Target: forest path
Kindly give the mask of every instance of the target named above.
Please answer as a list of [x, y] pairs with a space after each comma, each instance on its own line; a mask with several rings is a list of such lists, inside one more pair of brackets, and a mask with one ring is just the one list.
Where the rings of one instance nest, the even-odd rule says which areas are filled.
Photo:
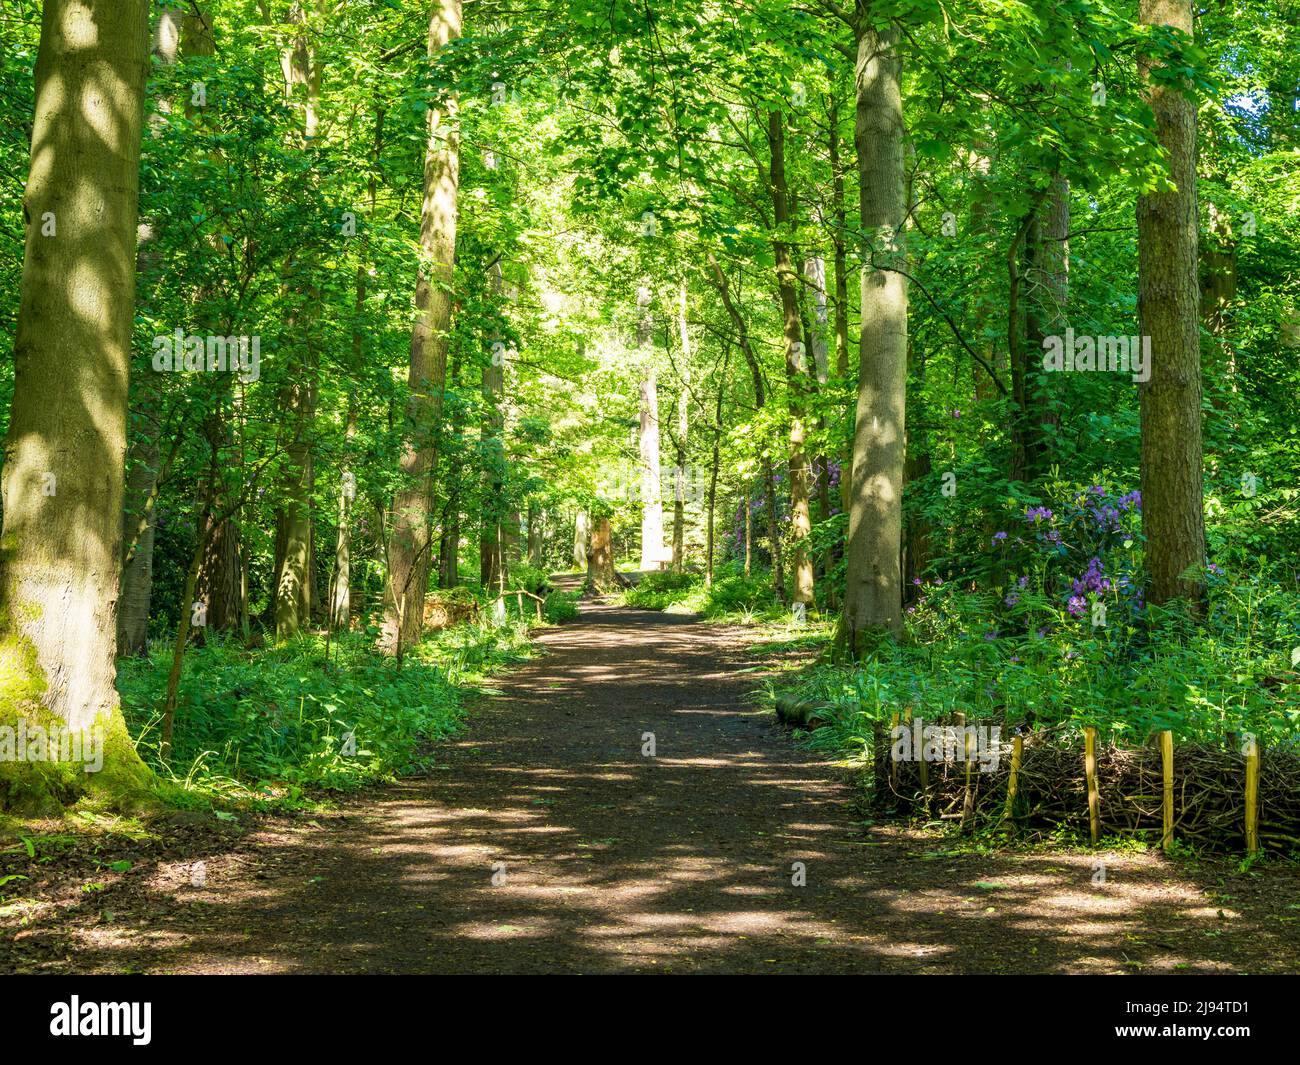
[[[864, 827], [835, 768], [818, 761], [747, 702], [764, 669], [745, 651], [746, 631], [655, 612], [586, 604], [578, 620], [538, 634], [543, 651], [476, 703], [466, 733], [443, 748], [433, 775], [374, 792], [332, 814], [309, 819], [274, 819], [230, 850], [205, 854], [206, 884], [192, 887], [186, 863], [159, 864], [142, 903], [117, 902], [112, 920], [71, 932], [67, 968], [73, 971], [184, 973], [313, 972], [838, 972], [939, 973], [967, 972], [1276, 971], [1299, 968], [1294, 916], [1282, 917], [1298, 877], [1264, 886], [1223, 869], [1197, 877], [1152, 855], [1057, 851], [1035, 854], [952, 854], [942, 841], [890, 826]], [[1096, 858], [1107, 862], [1107, 884], [1091, 883]], [[791, 884], [794, 862], [806, 863], [806, 887]], [[655, 734], [656, 756], [641, 754], [646, 732]], [[1208, 896], [1227, 875], [1226, 899]]]

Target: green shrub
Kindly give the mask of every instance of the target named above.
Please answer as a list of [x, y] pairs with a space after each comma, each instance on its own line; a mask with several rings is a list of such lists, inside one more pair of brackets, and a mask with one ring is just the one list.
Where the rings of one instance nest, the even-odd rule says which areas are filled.
[[307, 788], [346, 790], [417, 770], [429, 764], [431, 745], [459, 729], [462, 686], [523, 655], [527, 646], [526, 626], [515, 624], [500, 628], [471, 623], [429, 637], [407, 653], [401, 666], [375, 650], [365, 633], [351, 633], [333, 641], [327, 661], [324, 638], [310, 635], [276, 648], [248, 651], [235, 641], [215, 639], [187, 651], [176, 711], [171, 765], [163, 766], [159, 756], [161, 708], [170, 664], [170, 651], [161, 647], [151, 658], [119, 661], [118, 684], [128, 725], [141, 756], [164, 775], [202, 793], [265, 801], [291, 800]]
[[549, 622], [555, 624], [577, 617], [579, 612], [577, 604], [581, 592], [564, 592], [554, 591], [547, 596], [544, 606], [544, 617]]

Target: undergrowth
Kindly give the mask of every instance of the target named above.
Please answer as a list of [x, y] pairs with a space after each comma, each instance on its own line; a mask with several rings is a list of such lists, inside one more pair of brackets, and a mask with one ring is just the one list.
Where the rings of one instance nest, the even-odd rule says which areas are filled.
[[[165, 763], [160, 756], [160, 725], [170, 654], [162, 647], [148, 657], [120, 661], [117, 681], [128, 726], [141, 756], [156, 771], [172, 804], [236, 803], [259, 809], [310, 805], [324, 796], [423, 771], [431, 764], [435, 745], [462, 727], [464, 695], [495, 672], [530, 655], [526, 620], [510, 617], [502, 627], [470, 622], [429, 636], [405, 654], [401, 667], [375, 649], [372, 633], [348, 633], [327, 643], [322, 635], [304, 635], [280, 647], [249, 651], [237, 640], [213, 638], [187, 652], [176, 714], [172, 754]], [[565, 603], [558, 598], [546, 608], [549, 616], [563, 615]]]

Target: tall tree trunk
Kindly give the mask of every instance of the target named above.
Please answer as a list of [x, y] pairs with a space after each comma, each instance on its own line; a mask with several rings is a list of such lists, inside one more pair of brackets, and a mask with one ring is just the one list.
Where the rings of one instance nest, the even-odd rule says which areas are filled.
[[[483, 457], [480, 551], [480, 582], [484, 590], [505, 587], [507, 560], [504, 548], [507, 522], [505, 493], [504, 414], [504, 366], [503, 347], [494, 350], [492, 358], [482, 369], [482, 390], [483, 412], [481, 427], [481, 450]], [[501, 264], [499, 259], [492, 264], [492, 293], [499, 300], [503, 292]]]
[[[151, 599], [156, 518], [155, 507], [161, 473], [159, 440], [162, 428], [162, 394], [157, 377], [151, 367], [133, 375], [128, 437], [130, 444], [123, 522], [124, 565], [117, 623], [117, 652], [119, 656], [142, 654], [146, 648], [149, 612]], [[178, 60], [183, 36], [189, 51], [193, 46], [187, 29], [194, 16], [187, 19], [181, 9], [170, 7], [159, 10], [155, 24], [151, 54], [164, 66], [173, 66]], [[138, 228], [137, 273], [146, 292], [158, 258], [151, 250], [159, 235], [157, 220], [142, 220]], [[159, 100], [157, 114], [150, 119], [150, 127], [162, 127], [171, 111], [171, 101]]]
[[[1182, 574], [1205, 564], [1198, 279], [1197, 272], [1198, 215], [1196, 197], [1196, 105], [1175, 86], [1155, 84], [1144, 64], [1142, 72], [1155, 118], [1157, 139], [1170, 157], [1170, 177], [1177, 190], [1141, 196], [1137, 208], [1139, 259], [1139, 317], [1143, 334], [1151, 339], [1150, 379], [1140, 385], [1142, 511], [1150, 585], [1149, 602], [1162, 603], [1181, 597], [1199, 604], [1205, 591], [1199, 573]], [[1174, 27], [1190, 37], [1193, 33], [1193, 8], [1189, 0], [1140, 0], [1140, 21], [1145, 25]]]
[[[205, 621], [203, 627], [228, 632], [239, 630], [245, 613], [243, 567], [238, 509], [224, 517], [206, 536], [207, 552], [202, 559], [196, 582], [196, 598], [203, 605]], [[195, 7], [184, 16], [180, 47], [186, 57], [210, 57], [216, 53], [211, 17], [201, 8]], [[225, 406], [225, 389], [215, 398], [201, 427], [201, 433], [215, 459], [219, 451], [232, 445], [234, 436], [229, 411], [234, 408]], [[229, 509], [219, 483], [199, 487], [200, 499], [211, 498], [223, 512]], [[211, 285], [203, 285], [196, 294], [196, 303], [207, 302], [214, 294]], [[202, 122], [201, 111], [190, 100], [186, 105], [187, 117]], [[226, 335], [236, 332], [230, 321], [215, 332]], [[214, 460], [209, 466], [212, 476], [218, 476], [222, 464]], [[217, 237], [212, 239], [217, 248], [223, 247]], [[200, 327], [214, 328], [215, 323], [204, 323]]]
[[639, 430], [638, 436], [642, 514], [641, 527], [641, 554], [640, 569], [644, 571], [659, 568], [663, 550], [663, 523], [660, 487], [660, 444], [657, 381], [653, 357], [649, 308], [650, 293], [647, 287], [642, 287], [638, 293], [637, 349], [641, 365]]
[[793, 603], [812, 604], [814, 597], [814, 573], [808, 542], [811, 531], [809, 496], [810, 471], [805, 450], [806, 434], [805, 418], [807, 361], [797, 292], [799, 281], [789, 242], [784, 238], [794, 224], [785, 170], [784, 127], [781, 112], [771, 111], [768, 117], [768, 137], [770, 152], [770, 178], [777, 235], [772, 243], [782, 312], [786, 373], [789, 390], [789, 473], [793, 550], [791, 562], [793, 577]]
[[[349, 627], [351, 612], [351, 560], [352, 556], [351, 515], [356, 492], [356, 480], [352, 465], [357, 423], [357, 402], [354, 392], [350, 389], [345, 424], [343, 466], [340, 472], [339, 502], [333, 595], [330, 609], [331, 625], [344, 631]], [[355, 381], [362, 372], [365, 346], [362, 319], [368, 294], [369, 265], [371, 248], [368, 227], [363, 232], [361, 249], [355, 277], [354, 324], [352, 331], [352, 364], [350, 369]], [[368, 190], [370, 218], [374, 219], [377, 199], [379, 157], [382, 149], [386, 108], [377, 103]]]
[[539, 503], [535, 498], [530, 498], [528, 502], [527, 533], [527, 543], [528, 551], [527, 558], [529, 566], [540, 569], [543, 565], [542, 513]]
[[293, 420], [292, 436], [285, 449], [286, 460], [284, 476], [280, 488], [283, 495], [283, 504], [277, 516], [277, 549], [274, 576], [273, 613], [277, 640], [287, 640], [297, 634], [310, 616], [311, 521], [310, 498], [310, 435], [314, 412], [310, 382], [300, 380], [285, 391], [284, 406]]
[[676, 446], [676, 464], [674, 484], [673, 569], [680, 574], [684, 564], [684, 536], [689, 418], [689, 395], [692, 352], [687, 319], [687, 287], [684, 279], [680, 285], [679, 294], [678, 323], [682, 355], [682, 385], [678, 398]]
[[1059, 421], [1047, 400], [1048, 377], [1035, 361], [1035, 356], [1042, 353], [1044, 337], [1065, 333], [1065, 310], [1068, 288], [1069, 185], [1066, 179], [1056, 174], [1045, 197], [1034, 213], [1026, 238], [1026, 372], [1024, 376], [1026, 412], [1026, 458], [1025, 479], [1035, 479], [1050, 463], [1051, 427]]
[[851, 498], [846, 552], [847, 560], [846, 593], [837, 649], [855, 658], [865, 651], [874, 633], [901, 633], [901, 586], [900, 559], [907, 359], [908, 297], [905, 277], [888, 267], [903, 256], [902, 231], [906, 210], [900, 35], [894, 23], [877, 31], [864, 14], [857, 23], [857, 112], [856, 123], [862, 227], [872, 244], [865, 252], [861, 283], [860, 376], [856, 409]]
[[[1069, 296], [1069, 270], [1070, 186], [1066, 178], [1058, 174], [1054, 177], [1047, 197], [1036, 218], [1036, 254], [1034, 282], [1037, 297], [1034, 301], [1034, 312], [1041, 315], [1044, 333], [1061, 333], [1066, 327]], [[1051, 411], [1044, 411], [1044, 418], [1054, 417]]]
[[[283, 502], [277, 517], [277, 541], [284, 551], [276, 556], [273, 602], [276, 639], [282, 641], [295, 636], [310, 620], [313, 602], [313, 560], [312, 511], [314, 422], [316, 410], [315, 361], [312, 351], [313, 324], [317, 297], [311, 289], [312, 264], [308, 258], [292, 254], [285, 265], [286, 281], [291, 292], [286, 326], [305, 350], [294, 354], [294, 379], [282, 390], [281, 403], [292, 422], [293, 433], [285, 449], [285, 462], [280, 489]], [[309, 19], [301, 4], [293, 3], [289, 18], [299, 28], [292, 45], [281, 55], [286, 101], [293, 102], [296, 86], [304, 87], [302, 150], [312, 153], [318, 132], [321, 73], [309, 34]], [[324, 11], [323, 1], [317, 0], [315, 7], [318, 18]]]
[[440, 541], [439, 564], [439, 587], [446, 589], [454, 587], [459, 583], [459, 552], [461, 533], [460, 497], [458, 488], [453, 486], [450, 492], [444, 512], [444, 520]]
[[723, 402], [725, 393], [730, 354], [730, 342], [724, 340], [723, 358], [718, 379], [709, 488], [708, 492], [706, 546], [706, 568], [705, 583], [710, 588], [713, 582], [715, 543], [715, 520], [717, 489], [720, 467], [720, 444], [723, 431]]
[[[456, 96], [448, 96], [442, 110], [430, 108], [419, 243], [429, 265], [419, 273], [416, 292], [416, 319], [412, 334], [409, 377], [411, 395], [407, 411], [407, 429], [400, 468], [408, 483], [395, 495], [389, 553], [389, 588], [386, 623], [387, 636], [397, 647], [420, 639], [430, 563], [432, 481], [436, 463], [437, 429], [441, 416], [452, 300], [451, 287], [456, 239], [459, 174], [459, 134]], [[427, 55], [434, 62], [461, 32], [461, 0], [436, 0], [430, 21]]]
[[[708, 258], [714, 285], [737, 332], [737, 342], [750, 370], [754, 394], [755, 407], [760, 410], [766, 406], [766, 393], [761, 368], [749, 337], [747, 323], [731, 295], [730, 284], [715, 257], [710, 252]], [[775, 478], [770, 455], [764, 453], [760, 460], [769, 538], [773, 563], [772, 576], [774, 594], [783, 604], [786, 600], [782, 546], [777, 517]], [[746, 496], [746, 547], [745, 576], [749, 577], [751, 566], [751, 534], [748, 501]]]
[[[970, 236], [979, 243], [979, 259], [992, 258], [996, 253], [996, 244], [990, 209], [993, 199], [990, 180], [991, 162], [987, 131], [981, 130], [968, 155], [971, 174], [968, 186]], [[995, 297], [988, 286], [975, 285], [975, 303], [972, 309], [972, 343], [982, 357], [984, 365], [972, 358], [970, 367], [974, 398], [978, 402], [994, 397], [998, 391], [986, 366], [1005, 372], [1008, 368], [1009, 353], [994, 344], [987, 327], [995, 308]], [[981, 94], [976, 98], [987, 106], [987, 97]]]
[[1212, 374], [1219, 374], [1233, 392], [1238, 390], [1235, 343], [1229, 336], [1237, 295], [1237, 242], [1228, 216], [1212, 203], [1207, 205], [1208, 221], [1206, 242], [1201, 248], [1201, 305], [1205, 325], [1216, 339], [1216, 362], [1207, 371]]
[[[356, 412], [353, 400], [349, 398], [344, 437], [344, 467], [341, 471], [339, 493], [338, 526], [335, 557], [334, 584], [330, 612], [331, 627], [343, 630], [349, 628], [351, 611], [351, 512], [356, 490], [355, 475], [350, 468], [349, 456], [356, 433]], [[358, 303], [365, 297], [359, 280]], [[354, 343], [359, 342], [359, 333], [354, 338]]]
[[[3, 533], [0, 548], [0, 719], [42, 716], [40, 706], [74, 730], [104, 727], [104, 770], [95, 781], [113, 781], [120, 792], [148, 777], [127, 736], [115, 687], [116, 615], [120, 588], [128, 384], [136, 273], [138, 184], [149, 29], [145, 0], [45, 0], [36, 69], [32, 159], [23, 205], [27, 233], [14, 354], [14, 390], [3, 467]], [[2, 762], [0, 766], [0, 805], [52, 806], [92, 780], [77, 767], [60, 788], [39, 763]]]
[[[847, 271], [847, 227], [844, 185], [844, 170], [840, 156], [839, 111], [838, 99], [832, 91], [828, 112], [829, 158], [832, 180], [832, 201], [834, 264], [834, 328], [836, 373], [843, 380], [848, 378], [850, 372], [848, 351], [849, 341]], [[841, 512], [849, 510], [852, 461], [849, 440], [839, 449]]]
[[580, 567], [587, 564], [589, 531], [588, 514], [584, 511], [578, 511], [575, 516], [575, 526], [573, 546], [573, 564]]

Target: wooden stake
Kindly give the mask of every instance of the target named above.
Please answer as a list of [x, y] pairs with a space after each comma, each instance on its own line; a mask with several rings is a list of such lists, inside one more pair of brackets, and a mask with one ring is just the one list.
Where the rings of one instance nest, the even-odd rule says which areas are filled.
[[894, 755], [895, 739], [899, 722], [899, 715], [896, 710], [891, 716], [890, 733], [888, 739], [890, 746], [890, 784], [892, 793], [897, 794], [899, 779], [899, 759]]
[[958, 712], [955, 716], [957, 721], [957, 725], [962, 731], [963, 753], [965, 768], [965, 774], [963, 800], [961, 819], [961, 830], [965, 832], [969, 831], [971, 818], [973, 810], [972, 767], [971, 735], [965, 731], [965, 712]]
[[1085, 766], [1090, 825], [1090, 837], [1092, 845], [1098, 845], [1100, 828], [1099, 817], [1099, 797], [1096, 768], [1096, 727], [1088, 726], [1085, 730]]
[[1253, 856], [1258, 850], [1258, 797], [1260, 762], [1258, 742], [1254, 735], [1247, 733], [1244, 742], [1244, 751], [1246, 759], [1245, 802], [1245, 836], [1247, 853]]
[[884, 776], [888, 753], [884, 745], [883, 723], [877, 718], [872, 724], [873, 738], [873, 788], [877, 805], [882, 803], [884, 798]]
[[1173, 768], [1174, 760], [1172, 731], [1166, 730], [1160, 733], [1160, 745], [1162, 765], [1163, 800], [1163, 828], [1162, 847], [1166, 852], [1171, 848], [1173, 841], [1174, 817], [1174, 799]]
[[918, 765], [923, 802], [928, 806], [929, 800], [929, 778], [928, 763], [925, 758], [925, 751], [926, 743], [924, 735], [925, 728], [923, 720], [918, 720], [919, 732], [921, 739], [921, 749], [913, 753], [918, 760]]
[[1014, 803], [1018, 788], [1018, 776], [1023, 754], [1023, 737], [1018, 734], [1013, 737], [1011, 764], [1008, 783], [1008, 790], [1002, 820], [1004, 825], [1012, 819]]

